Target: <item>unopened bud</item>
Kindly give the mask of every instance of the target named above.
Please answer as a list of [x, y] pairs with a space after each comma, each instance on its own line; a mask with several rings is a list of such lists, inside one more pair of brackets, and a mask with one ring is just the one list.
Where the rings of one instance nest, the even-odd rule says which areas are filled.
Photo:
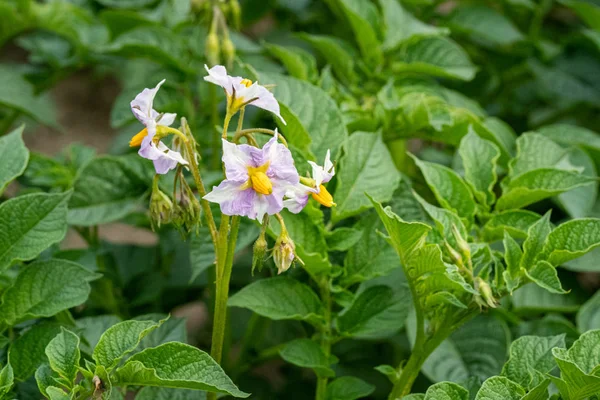
[[255, 242], [253, 248], [252, 275], [257, 267], [259, 272], [262, 269], [267, 251], [268, 246], [265, 237], [263, 232]]
[[159, 227], [163, 224], [171, 223], [172, 219], [173, 209], [173, 204], [170, 198], [158, 188], [157, 184], [153, 189], [149, 206], [152, 228], [154, 231], [155, 227]]
[[478, 290], [480, 294], [481, 299], [478, 299], [478, 303], [482, 306], [486, 306], [492, 308], [497, 308], [497, 302], [493, 295], [492, 290], [490, 286], [486, 281], [479, 277], [475, 278], [475, 286]]
[[219, 38], [215, 32], [209, 32], [206, 39], [205, 46], [205, 55], [207, 59], [209, 65], [212, 66], [220, 64], [220, 49]]
[[191, 6], [192, 10], [194, 13], [198, 13], [202, 11], [207, 8], [210, 4], [208, 0], [191, 0]]
[[236, 30], [240, 30], [241, 26], [241, 8], [239, 3], [238, 0], [231, 0], [230, 3], [230, 9], [232, 20], [233, 26], [234, 26]]
[[183, 177], [182, 175], [180, 178], [180, 182], [182, 189], [176, 207], [176, 211], [174, 214], [173, 223], [179, 228], [183, 228], [183, 234], [188, 233], [195, 229], [196, 231], [200, 225], [201, 217], [201, 206], [199, 201]]
[[445, 243], [445, 247], [449, 254], [451, 259], [456, 265], [460, 267], [464, 266], [463, 262], [462, 257], [446, 240]]
[[228, 68], [232, 68], [233, 67], [233, 63], [235, 59], [236, 54], [236, 50], [234, 45], [232, 41], [227, 37], [223, 42], [222, 45], [222, 53], [224, 57], [225, 62]]
[[471, 252], [470, 247], [468, 243], [462, 236], [456, 226], [456, 225], [453, 224], [451, 230], [452, 228], [452, 233], [456, 241], [459, 250], [463, 257], [467, 259], [471, 259]]
[[273, 251], [273, 258], [276, 265], [278, 269], [278, 274], [287, 271], [291, 267], [292, 263], [296, 258], [295, 245], [293, 241], [289, 236], [286, 230], [284, 229], [277, 239]]

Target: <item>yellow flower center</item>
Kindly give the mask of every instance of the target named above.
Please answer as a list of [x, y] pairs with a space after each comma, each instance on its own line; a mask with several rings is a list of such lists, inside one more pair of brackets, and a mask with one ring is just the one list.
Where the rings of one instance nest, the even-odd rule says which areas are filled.
[[247, 79], [243, 78], [245, 79], [242, 79], [240, 83], [246, 87], [250, 87], [253, 83], [251, 80]]
[[270, 163], [270, 161], [259, 167], [248, 167], [249, 180], [246, 184], [247, 187], [252, 187], [256, 192], [264, 195], [268, 195], [272, 194], [273, 188], [272, 183], [266, 173], [269, 167]]
[[320, 192], [318, 193], [311, 193], [312, 197], [318, 202], [323, 205], [327, 207], [331, 207], [336, 205], [337, 204], [333, 202], [333, 198], [332, 196], [327, 190], [324, 185], [320, 185]]
[[140, 132], [133, 136], [129, 143], [130, 148], [131, 147], [136, 147], [140, 146], [144, 138], [148, 135], [148, 131], [146, 127], [140, 131]]

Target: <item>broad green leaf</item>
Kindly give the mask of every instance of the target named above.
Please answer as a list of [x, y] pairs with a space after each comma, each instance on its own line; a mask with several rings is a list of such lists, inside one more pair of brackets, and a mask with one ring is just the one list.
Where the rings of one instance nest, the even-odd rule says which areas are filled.
[[461, 32], [470, 36], [473, 41], [494, 46], [506, 47], [525, 39], [511, 20], [493, 8], [482, 5], [476, 4], [459, 7], [453, 13], [449, 21], [450, 26], [454, 32]]
[[97, 315], [95, 316], [85, 317], [76, 320], [77, 331], [82, 340], [81, 349], [88, 354], [92, 355], [93, 351], [102, 335], [107, 329], [120, 322], [120, 320], [117, 316], [111, 315]]
[[526, 315], [531, 314], [549, 312], [574, 313], [579, 309], [582, 302], [579, 294], [573, 291], [567, 294], [558, 294], [552, 293], [533, 283], [525, 285], [514, 292], [512, 296], [513, 310], [517, 313], [521, 313]]
[[[456, 382], [463, 382], [474, 375], [481, 380], [499, 374], [506, 358], [510, 341], [510, 333], [505, 322], [490, 316], [481, 315], [468, 322], [457, 330], [434, 351], [424, 364], [422, 371], [428, 378], [435, 382], [447, 381]], [[412, 329], [408, 329], [409, 337], [414, 342], [414, 325], [410, 325]]]
[[422, 161], [413, 156], [413, 158], [423, 174], [428, 185], [434, 194], [440, 205], [444, 208], [456, 212], [461, 218], [471, 219], [475, 213], [476, 205], [470, 190], [465, 181], [453, 171], [447, 167], [434, 163]]
[[378, 234], [378, 230], [382, 227], [380, 221], [372, 214], [363, 217], [357, 226], [361, 228], [362, 235], [358, 242], [349, 249], [344, 261], [344, 276], [342, 279], [342, 285], [348, 286], [358, 282], [367, 281], [376, 277], [385, 275], [391, 270], [399, 267], [400, 265], [397, 255], [387, 241]]
[[461, 219], [453, 212], [442, 208], [436, 207], [428, 203], [415, 192], [414, 191], [414, 196], [434, 222], [438, 231], [444, 240], [447, 240], [452, 247], [457, 248], [457, 242], [452, 231], [454, 225], [463, 239], [467, 239], [467, 231]]
[[116, 373], [116, 380], [120, 386], [153, 386], [201, 390], [228, 394], [238, 398], [246, 398], [250, 394], [240, 391], [217, 363], [206, 353], [197, 348], [182, 343], [170, 342], [157, 347], [147, 349], [131, 357]]
[[[565, 211], [573, 218], [582, 218], [590, 215], [598, 197], [598, 185], [596, 181], [561, 194], [557, 196], [556, 200]], [[569, 153], [569, 160], [575, 167], [582, 168], [582, 174], [597, 179], [598, 177], [593, 159], [584, 151], [578, 148], [572, 148]]]
[[12, 368], [10, 364], [6, 364], [0, 371], [0, 398], [4, 398], [10, 391], [14, 383], [14, 373]]
[[521, 135], [516, 141], [517, 151], [516, 157], [509, 162], [509, 176], [513, 179], [527, 172], [542, 168], [555, 168], [559, 162], [567, 156], [568, 151], [545, 136], [537, 133], [532, 132]]
[[46, 388], [46, 392], [49, 398], [49, 400], [70, 400], [71, 396], [62, 389], [58, 387], [54, 386], [50, 386]]
[[152, 331], [141, 340], [135, 351], [138, 352], [144, 349], [158, 346], [168, 342], [187, 342], [186, 319], [184, 318], [173, 318], [163, 314], [148, 314], [133, 318], [140, 321], [151, 320], [161, 323], [161, 325], [156, 329]]
[[158, 387], [152, 387], [148, 386], [141, 389], [136, 396], [136, 400], [205, 400], [206, 397], [205, 393], [186, 389], [177, 389]]
[[520, 400], [525, 394], [525, 390], [518, 384], [504, 377], [496, 376], [486, 380], [476, 395], [475, 400]]
[[498, 163], [504, 167], [505, 167], [514, 155], [515, 143], [517, 136], [512, 127], [505, 122], [495, 117], [488, 117], [483, 120], [480, 129], [475, 129], [478, 134], [483, 138], [492, 142], [497, 145], [501, 152], [501, 157]]
[[69, 383], [72, 386], [77, 375], [80, 359], [80, 352], [79, 347], [80, 339], [76, 334], [61, 327], [61, 332], [50, 341], [45, 350], [46, 355], [49, 361], [50, 367]]
[[401, 329], [408, 314], [410, 306], [410, 293], [406, 290], [403, 296], [396, 296], [394, 292], [390, 287], [384, 286], [371, 286], [358, 295], [348, 309], [344, 310], [337, 318], [337, 326], [338, 330], [342, 335], [357, 338], [379, 338], [393, 335]]
[[525, 396], [520, 399], [522, 400], [545, 400], [549, 399], [548, 388], [551, 382], [550, 379], [546, 379], [543, 381], [528, 392]]
[[503, 275], [508, 289], [511, 294], [520, 285], [521, 269], [521, 261], [523, 254], [520, 246], [506, 230], [505, 233], [503, 243], [505, 251], [504, 255], [505, 255], [506, 270]]
[[590, 330], [600, 329], [600, 291], [598, 291], [577, 311], [577, 315], [576, 319], [577, 323], [577, 328], [582, 332], [586, 332]]
[[423, 400], [425, 399], [425, 395], [420, 393], [415, 393], [417, 394], [410, 394], [401, 398], [404, 400]]
[[535, 266], [537, 259], [542, 253], [546, 239], [552, 230], [552, 226], [550, 222], [550, 210], [540, 219], [528, 228], [527, 237], [523, 244], [523, 255], [520, 266], [525, 270], [528, 270]]
[[99, 3], [104, 6], [112, 8], [135, 9], [141, 9], [154, 3], [155, 3], [155, 0], [95, 0]]
[[343, 376], [328, 383], [327, 388], [327, 393], [326, 400], [357, 400], [371, 395], [375, 390], [374, 386], [358, 378], [350, 376]]
[[465, 173], [465, 179], [472, 188], [476, 199], [482, 204], [490, 206], [495, 202], [495, 196], [493, 190], [497, 180], [497, 175], [496, 170], [497, 166], [497, 162], [501, 154], [497, 146], [490, 142], [479, 137], [472, 129], [461, 141], [458, 151], [461, 157]]
[[49, 399], [49, 394], [47, 393], [47, 389], [52, 386], [57, 384], [59, 377], [57, 373], [50, 368], [49, 364], [46, 363], [39, 366], [35, 372], [35, 380], [40, 393]]
[[397, 56], [397, 61], [393, 62], [392, 69], [397, 73], [407, 73], [411, 72], [446, 78], [450, 78], [468, 81], [473, 79], [477, 71], [477, 67], [473, 65], [467, 53], [455, 42], [447, 38], [441, 37], [427, 37], [406, 41], [399, 49]]
[[317, 376], [324, 377], [331, 377], [336, 375], [330, 367], [334, 360], [330, 359], [323, 351], [318, 343], [309, 339], [297, 339], [285, 344], [279, 351], [280, 356], [286, 361], [300, 367], [313, 369]]
[[[288, 125], [283, 125], [278, 122], [280, 129], [290, 144], [301, 150], [309, 150], [319, 163], [324, 160], [327, 150], [331, 149], [332, 156], [335, 161], [340, 145], [346, 140], [348, 134], [340, 111], [334, 100], [323, 90], [306, 82], [294, 78], [273, 73], [261, 73], [259, 77], [262, 84], [274, 84], [273, 93], [283, 107], [282, 113]], [[298, 171], [303, 175], [304, 171]]]
[[331, 66], [337, 78], [346, 83], [353, 83], [358, 79], [354, 68], [355, 60], [353, 50], [350, 45], [338, 38], [332, 36], [308, 34], [304, 33], [298, 35], [304, 40], [308, 41], [325, 59]]
[[58, 129], [59, 126], [57, 121], [53, 104], [47, 96], [43, 95], [36, 95], [33, 87], [25, 78], [17, 68], [6, 64], [0, 64], [0, 87], [2, 87], [2, 91], [0, 91], [0, 106], [12, 108], [15, 112], [24, 114], [45, 125]]
[[48, 322], [35, 325], [25, 332], [11, 344], [8, 353], [8, 359], [13, 368], [15, 377], [18, 381], [24, 381], [32, 375], [41, 364], [47, 363], [48, 359], [45, 353], [45, 349], [49, 342], [61, 332], [61, 328], [59, 324], [52, 322]]
[[578, 0], [559, 0], [559, 2], [569, 7], [579, 15], [589, 26], [597, 31], [600, 31], [600, 8], [597, 3], [592, 2], [594, 1]]
[[347, 251], [354, 247], [361, 239], [363, 235], [363, 230], [356, 229], [354, 228], [342, 227], [336, 229], [329, 233], [326, 238], [328, 249], [336, 251]]
[[529, 228], [538, 221], [541, 217], [540, 215], [534, 212], [526, 210], [509, 210], [493, 214], [493, 215], [484, 226], [484, 236], [487, 241], [493, 241], [501, 239], [503, 236], [505, 231], [515, 238], [520, 239], [526, 239]]
[[553, 231], [548, 236], [543, 252], [549, 263], [556, 266], [581, 256], [589, 252], [600, 245], [600, 219], [587, 218], [585, 219], [578, 219], [569, 221], [560, 225]]
[[510, 357], [507, 363], [503, 366], [502, 375], [503, 375], [527, 389], [531, 389], [540, 383], [536, 381], [537, 375], [541, 373], [545, 378], [545, 374], [549, 373], [557, 366], [551, 353], [554, 347], [565, 348], [565, 334], [561, 335], [548, 337], [530, 336], [523, 336], [517, 339], [511, 344], [510, 351]]
[[143, 195], [149, 189], [149, 182], [142, 179], [139, 172], [135, 168], [140, 165], [140, 160], [134, 159], [136, 156], [113, 157], [107, 156], [96, 158], [85, 167], [79, 174], [74, 185], [74, 191], [69, 204], [68, 220], [70, 224], [84, 226], [91, 226], [116, 221], [135, 211], [141, 204]]
[[376, 6], [368, 0], [336, 0], [349, 22], [354, 34], [357, 43], [366, 62], [372, 66], [378, 66], [383, 60], [383, 55], [380, 42], [378, 37], [379, 21], [380, 17]]
[[16, 197], [0, 204], [0, 226], [4, 227], [0, 238], [0, 271], [7, 268], [14, 260], [27, 261], [34, 258], [49, 246], [62, 240], [66, 234], [67, 226], [66, 222], [67, 204], [71, 192], [53, 194], [37, 193]]
[[571, 360], [586, 374], [594, 374], [600, 364], [600, 330], [594, 330], [583, 333], [580, 337], [571, 347], [568, 351], [568, 354]]
[[50, 317], [66, 309], [80, 305], [86, 301], [91, 291], [90, 282], [101, 277], [78, 264], [70, 261], [58, 259], [51, 259], [44, 261], [37, 261], [23, 268], [12, 285], [3, 294], [0, 306], [0, 316], [7, 324], [12, 325], [25, 320], [42, 317]]
[[401, 218], [407, 221], [416, 221], [427, 222], [429, 219], [426, 213], [423, 209], [420, 203], [414, 195], [414, 191], [409, 180], [406, 176], [402, 176], [398, 189], [394, 192], [393, 197], [389, 204], [392, 210]]
[[557, 274], [556, 268], [546, 261], [538, 261], [533, 268], [525, 271], [527, 276], [534, 282], [541, 287], [553, 293], [560, 294], [568, 293], [563, 288]]
[[320, 321], [323, 313], [323, 307], [316, 293], [308, 286], [296, 280], [285, 277], [274, 277], [276, 278], [263, 279], [252, 283], [229, 298], [228, 306], [240, 307], [249, 309], [258, 314], [274, 320], [294, 319], [299, 320], [306, 320], [310, 322]]
[[562, 124], [556, 124], [554, 125], [550, 125], [539, 128], [536, 131], [545, 136], [548, 137], [555, 142], [570, 146], [577, 145], [593, 151], [600, 151], [600, 135], [593, 131], [578, 126]]
[[404, 42], [411, 39], [430, 36], [449, 35], [449, 30], [445, 28], [429, 25], [422, 22], [404, 9], [398, 0], [378, 0], [382, 8], [382, 12], [386, 28], [385, 37], [383, 45], [384, 50], [389, 51], [395, 49]]
[[466, 389], [459, 385], [455, 383], [449, 382], [440, 382], [429, 387], [425, 395], [424, 400], [469, 400], [469, 393]]
[[453, 117], [451, 108], [446, 101], [435, 94], [425, 92], [417, 88], [404, 88], [402, 92], [399, 96], [397, 107], [401, 112], [398, 116], [399, 123], [408, 136], [413, 134], [421, 130], [433, 130], [438, 133], [435, 137], [441, 136], [446, 128], [453, 126], [455, 122]]
[[125, 355], [134, 351], [144, 337], [161, 325], [163, 321], [158, 322], [150, 321], [136, 321], [133, 320], [121, 322], [111, 327], [104, 332], [100, 338], [93, 352], [93, 358], [97, 364], [105, 367], [109, 370], [113, 369]]
[[520, 175], [515, 179], [510, 181], [503, 191], [503, 193], [496, 205], [497, 211], [524, 207], [539, 201], [588, 184], [595, 182], [594, 178], [589, 177], [573, 172], [550, 168], [541, 168], [524, 173]]
[[0, 136], [0, 195], [2, 193], [8, 183], [9, 183], [24, 172], [29, 160], [29, 152], [24, 143], [22, 137], [24, 126], [22, 126], [4, 136]]
[[265, 47], [273, 57], [277, 58], [284, 65], [291, 76], [306, 81], [314, 81], [317, 76], [317, 72], [316, 61], [312, 55], [301, 48], [292, 46], [282, 46], [274, 44], [266, 44]]
[[[564, 400], [582, 400], [587, 398], [600, 392], [600, 377], [587, 374], [580, 367], [572, 358], [570, 352], [562, 348], [554, 348], [552, 352], [561, 372], [560, 378], [551, 376], [551, 380], [558, 389], [561, 395]], [[583, 334], [582, 337], [590, 333]]]
[[340, 167], [337, 176], [337, 183], [334, 200], [337, 204], [332, 211], [332, 218], [335, 222], [360, 213], [372, 206], [365, 194], [368, 193], [379, 201], [385, 202], [390, 200], [400, 180], [400, 176], [388, 151], [379, 134], [360, 132], [354, 132], [344, 146], [344, 155], [340, 160]]

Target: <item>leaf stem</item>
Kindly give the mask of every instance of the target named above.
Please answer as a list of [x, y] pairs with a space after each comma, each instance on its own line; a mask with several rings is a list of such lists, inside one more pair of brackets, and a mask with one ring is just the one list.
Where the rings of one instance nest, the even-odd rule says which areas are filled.
[[[252, 133], [261, 133], [268, 134], [272, 136], [273, 136], [277, 133], [274, 130], [262, 128], [250, 128], [248, 129], [238, 130], [235, 135], [233, 141], [236, 142], [242, 137]], [[285, 146], [289, 148], [288, 143], [281, 133], [278, 133], [278, 137]]]
[[[320, 281], [319, 284], [321, 299], [325, 308], [324, 313], [325, 323], [322, 330], [321, 337], [321, 348], [328, 359], [331, 353], [331, 335], [331, 306], [332, 308], [331, 296], [329, 288], [329, 282], [327, 277], [323, 277]], [[316, 395], [315, 400], [325, 400], [327, 395], [327, 390], [328, 378], [325, 376], [319, 376], [317, 382]]]

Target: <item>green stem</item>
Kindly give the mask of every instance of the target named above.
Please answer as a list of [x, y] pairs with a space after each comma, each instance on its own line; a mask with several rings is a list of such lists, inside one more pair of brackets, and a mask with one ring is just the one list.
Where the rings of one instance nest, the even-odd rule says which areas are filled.
[[[331, 309], [332, 305], [328, 279], [324, 277], [319, 284], [321, 299], [325, 307], [324, 315], [325, 319], [325, 323], [323, 327], [321, 341], [321, 348], [328, 359], [331, 353]], [[328, 378], [323, 376], [318, 376], [315, 400], [325, 400], [327, 395], [327, 390]]]
[[228, 111], [225, 117], [222, 134], [221, 138], [227, 140], [228, 132], [228, 127], [231, 119], [233, 115]]
[[[232, 273], [233, 261], [239, 228], [240, 220], [240, 216], [234, 216], [231, 220], [231, 232], [227, 241], [227, 229], [229, 225], [229, 218], [223, 214], [219, 238], [220, 247], [218, 249], [222, 253], [224, 247], [225, 252], [224, 262], [218, 262], [217, 267], [216, 297], [211, 348], [211, 356], [217, 363], [221, 363], [227, 319], [227, 305], [229, 289], [229, 285]], [[208, 400], [216, 400], [216, 393], [208, 393]], [[227, 220], [224, 224], [223, 220]]]
[[[241, 137], [246, 136], [252, 133], [261, 133], [268, 134], [272, 136], [274, 136], [276, 132], [274, 130], [262, 128], [250, 128], [248, 129], [238, 130], [235, 135], [233, 139], [234, 142], [238, 142]], [[279, 140], [288, 148], [288, 144], [286, 140], [280, 132], [278, 135]]]

